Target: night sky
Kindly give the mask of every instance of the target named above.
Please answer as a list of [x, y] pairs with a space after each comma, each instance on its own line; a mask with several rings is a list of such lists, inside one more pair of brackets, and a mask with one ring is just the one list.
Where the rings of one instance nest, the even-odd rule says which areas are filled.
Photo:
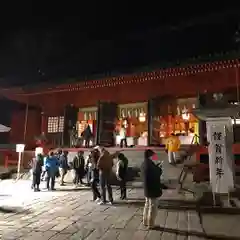
[[102, 1], [93, 2], [83, 5], [70, 6], [64, 1], [62, 7], [60, 2], [46, 6], [39, 3], [34, 6], [30, 4], [23, 5], [21, 0], [20, 6], [15, 5], [14, 9], [10, 7], [1, 18], [0, 59], [0, 86], [29, 85], [40, 83], [61, 83], [70, 79], [75, 79], [79, 81], [109, 75], [117, 75], [137, 71], [147, 66], [157, 68], [167, 66], [167, 63], [177, 64], [190, 58], [234, 50], [238, 47], [235, 41], [235, 34], [240, 26], [240, 8], [233, 5], [227, 6], [228, 0], [215, 6], [209, 6], [193, 4], [184, 6], [181, 2], [176, 5], [173, 0], [163, 4], [154, 5], [147, 2], [129, 5], [115, 3], [102, 5]]

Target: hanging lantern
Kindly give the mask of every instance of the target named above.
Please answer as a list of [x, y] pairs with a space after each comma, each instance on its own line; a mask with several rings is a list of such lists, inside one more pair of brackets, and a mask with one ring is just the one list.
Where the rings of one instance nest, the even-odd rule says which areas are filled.
[[144, 113], [140, 113], [139, 118], [140, 123], [141, 122], [145, 122], [146, 120], [146, 114]]

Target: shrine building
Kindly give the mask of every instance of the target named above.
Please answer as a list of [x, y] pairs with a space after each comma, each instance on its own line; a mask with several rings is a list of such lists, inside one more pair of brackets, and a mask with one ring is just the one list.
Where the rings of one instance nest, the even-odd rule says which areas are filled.
[[3, 97], [25, 104], [25, 108], [17, 109], [12, 112], [11, 120], [10, 143], [25, 143], [30, 148], [34, 148], [36, 137], [44, 133], [50, 144], [55, 147], [60, 146], [69, 146], [71, 129], [75, 126], [79, 136], [87, 122], [91, 127], [97, 144], [111, 145], [111, 132], [118, 134], [118, 130], [124, 123], [127, 127], [127, 137], [130, 145], [138, 146], [157, 145], [164, 144], [166, 138], [172, 133], [178, 134], [182, 144], [191, 144], [194, 136], [204, 136], [204, 123], [201, 122], [190, 112], [200, 104], [203, 106], [220, 98], [232, 103], [239, 101], [239, 65], [238, 60], [231, 60], [179, 67], [119, 76], [95, 80], [81, 81], [70, 84], [63, 84], [47, 87], [39, 85], [31, 88], [12, 88], [0, 90]]

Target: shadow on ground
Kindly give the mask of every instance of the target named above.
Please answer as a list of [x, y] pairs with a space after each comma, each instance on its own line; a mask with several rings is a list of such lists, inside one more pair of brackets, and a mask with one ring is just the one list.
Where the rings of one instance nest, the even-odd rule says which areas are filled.
[[60, 188], [56, 189], [56, 192], [75, 192], [79, 191], [90, 190], [90, 188], [86, 187], [81, 188], [81, 187], [77, 188]]
[[0, 209], [0, 213], [8, 213], [23, 214], [28, 214], [32, 212], [30, 211], [20, 207], [13, 207], [5, 206], [1, 206]]
[[210, 203], [212, 202], [207, 202], [201, 201], [201, 199], [196, 201], [188, 200], [177, 200], [169, 199], [159, 200], [159, 209], [169, 209], [173, 210], [180, 211], [194, 210], [201, 213], [212, 214], [221, 214], [236, 215], [240, 215], [240, 208], [232, 207], [222, 207], [220, 203], [216, 206], [212, 206], [214, 205]]
[[114, 201], [114, 206], [130, 205], [133, 205], [137, 207], [141, 207], [144, 206], [145, 203], [143, 199], [143, 201], [139, 200], [130, 199], [126, 200], [123, 200], [119, 201], [121, 200], [117, 201], [118, 200]]
[[208, 234], [196, 231], [191, 231], [183, 230], [168, 228], [163, 227], [159, 226], [160, 227], [155, 227], [154, 230], [164, 232], [172, 233], [177, 235], [188, 236], [194, 236], [205, 239], [218, 240], [227, 240], [225, 239], [232, 240], [239, 240], [239, 237], [232, 237], [220, 234]]

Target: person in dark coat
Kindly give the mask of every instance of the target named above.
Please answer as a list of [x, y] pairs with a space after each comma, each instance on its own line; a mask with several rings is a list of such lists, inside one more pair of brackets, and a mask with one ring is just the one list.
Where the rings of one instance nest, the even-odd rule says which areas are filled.
[[94, 150], [91, 150], [89, 155], [88, 155], [85, 169], [86, 173], [87, 183], [88, 186], [91, 186], [92, 173], [92, 169], [93, 163], [92, 165], [94, 154]]
[[158, 199], [162, 194], [162, 185], [160, 179], [162, 172], [162, 168], [157, 165], [153, 162], [153, 158], [155, 158], [156, 153], [149, 149], [147, 149], [144, 154], [143, 173], [144, 192], [145, 198], [145, 205], [143, 213], [143, 224], [149, 228], [151, 228], [150, 229], [154, 227], [155, 219], [157, 214], [158, 204]]
[[75, 185], [82, 184], [83, 184], [82, 178], [84, 177], [85, 165], [84, 152], [82, 151], [78, 151], [77, 155], [73, 158], [72, 167], [74, 171], [75, 177], [74, 176], [74, 181], [73, 181]]
[[91, 153], [91, 158], [89, 159], [91, 162], [91, 169], [90, 167], [91, 173], [91, 186], [93, 194], [93, 201], [100, 202], [101, 200], [101, 195], [98, 189], [99, 177], [99, 171], [97, 167], [97, 164], [100, 154], [99, 150], [96, 147]]
[[87, 125], [87, 126], [84, 131], [83, 130], [82, 136], [85, 141], [85, 147], [88, 148], [90, 147], [90, 140], [92, 139], [93, 135], [91, 129], [89, 125]]
[[40, 154], [39, 154], [35, 157], [34, 157], [30, 163], [30, 165], [32, 169], [32, 187], [34, 190], [35, 191], [40, 191], [39, 185], [40, 185], [42, 169], [43, 165], [43, 156]]
[[124, 154], [120, 153], [118, 156], [118, 160], [116, 170], [116, 176], [120, 183], [121, 199], [122, 200], [126, 199], [126, 186], [127, 174], [128, 164], [128, 160]]
[[60, 185], [63, 186], [64, 184], [64, 179], [69, 169], [68, 160], [68, 151], [63, 151], [63, 152], [60, 157], [59, 159], [59, 163], [60, 177]]

